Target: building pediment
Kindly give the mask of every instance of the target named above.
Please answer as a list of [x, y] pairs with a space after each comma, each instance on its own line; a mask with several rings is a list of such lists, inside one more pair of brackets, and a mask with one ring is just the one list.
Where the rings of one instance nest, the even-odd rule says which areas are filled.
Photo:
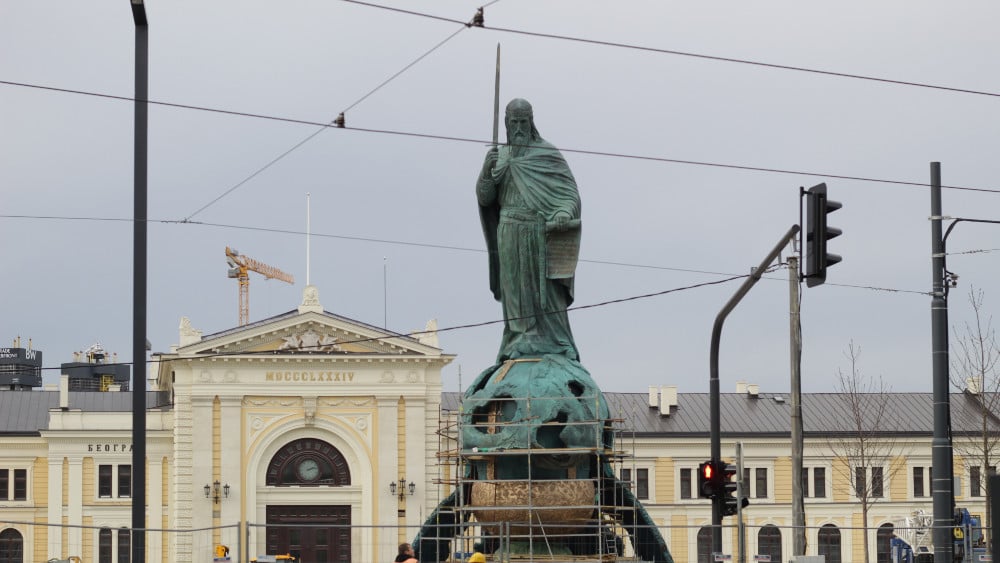
[[399, 334], [326, 312], [293, 312], [207, 336], [189, 344], [176, 348], [175, 353], [181, 356], [258, 354], [265, 353], [277, 355], [398, 355], [441, 356], [441, 350], [428, 344], [429, 338], [421, 334], [412, 336]]

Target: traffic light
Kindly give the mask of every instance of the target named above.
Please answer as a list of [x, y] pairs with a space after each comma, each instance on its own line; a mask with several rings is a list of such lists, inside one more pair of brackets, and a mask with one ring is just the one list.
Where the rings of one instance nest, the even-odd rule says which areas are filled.
[[842, 230], [827, 226], [827, 215], [841, 208], [842, 204], [827, 198], [827, 187], [825, 183], [821, 183], [804, 192], [807, 197], [806, 229], [804, 275], [808, 288], [825, 283], [827, 268], [841, 261], [841, 256], [827, 252], [827, 241], [842, 234]]
[[745, 507], [749, 504], [749, 500], [745, 497], [740, 495], [738, 480], [738, 470], [736, 465], [728, 464], [724, 464], [722, 470], [718, 472], [721, 481], [722, 511], [722, 516], [731, 516], [737, 514], [739, 508]]
[[714, 498], [716, 495], [716, 483], [715, 479], [716, 471], [712, 461], [707, 461], [700, 464], [698, 468], [698, 488], [699, 496], [703, 498]]

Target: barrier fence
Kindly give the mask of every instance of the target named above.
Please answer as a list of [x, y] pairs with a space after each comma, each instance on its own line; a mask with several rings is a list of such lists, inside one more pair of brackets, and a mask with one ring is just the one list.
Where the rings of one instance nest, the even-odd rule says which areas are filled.
[[[146, 561], [154, 563], [231, 561], [242, 563], [293, 560], [297, 563], [362, 563], [394, 561], [400, 543], [414, 543], [422, 563], [467, 561], [476, 543], [482, 543], [487, 560], [505, 563], [528, 561], [621, 562], [648, 561], [642, 555], [655, 552], [658, 546], [643, 544], [644, 526], [623, 527], [612, 522], [578, 523], [566, 529], [523, 524], [470, 522], [456, 525], [426, 526], [369, 526], [303, 522], [274, 524], [242, 522], [201, 529], [145, 529]], [[61, 561], [80, 563], [129, 563], [132, 531], [127, 527], [52, 524], [3, 520], [0, 513], [0, 561], [14, 563]], [[870, 563], [918, 562], [933, 555], [932, 526], [873, 526], [865, 528], [831, 523], [805, 527], [807, 555], [824, 557], [827, 563], [863, 562], [866, 543]], [[728, 523], [721, 527], [723, 553], [711, 553], [713, 526], [658, 526], [675, 562], [706, 563], [717, 561], [768, 562], [791, 561], [794, 527], [766, 522], [745, 523], [741, 559], [738, 527]], [[992, 561], [986, 529], [968, 526], [963, 528], [949, 527], [958, 562]], [[913, 559], [907, 560], [897, 547], [904, 544], [911, 549]]]

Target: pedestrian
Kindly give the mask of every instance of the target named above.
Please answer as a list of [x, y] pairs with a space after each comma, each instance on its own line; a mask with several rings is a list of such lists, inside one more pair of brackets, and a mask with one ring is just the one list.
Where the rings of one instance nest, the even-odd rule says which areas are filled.
[[412, 545], [408, 543], [401, 543], [398, 549], [399, 553], [393, 563], [420, 563], [415, 557], [415, 554]]

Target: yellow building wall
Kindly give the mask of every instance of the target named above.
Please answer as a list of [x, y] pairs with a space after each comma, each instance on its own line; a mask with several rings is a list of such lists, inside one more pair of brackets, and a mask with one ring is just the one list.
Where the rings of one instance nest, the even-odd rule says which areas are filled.
[[654, 467], [654, 482], [655, 484], [654, 499], [656, 503], [664, 504], [674, 502], [675, 497], [674, 484], [674, 462], [672, 458], [657, 458]]
[[[65, 506], [69, 495], [69, 468], [68, 459], [64, 457], [62, 461], [62, 491], [61, 495], [62, 501], [62, 506]], [[64, 546], [65, 544], [65, 535], [64, 537]]]
[[84, 505], [92, 504], [96, 497], [95, 490], [95, 467], [93, 457], [85, 457], [82, 461], [82, 497]]
[[[970, 489], [970, 485], [968, 481], [966, 459], [962, 456], [955, 456], [953, 459], [953, 475], [962, 477], [960, 481], [961, 486], [956, 488], [954, 491], [954, 496], [956, 501], [965, 499]], [[986, 477], [982, 475], [981, 479], [985, 479]]]
[[47, 458], [36, 458], [32, 472], [33, 478], [31, 486], [32, 488], [32, 497], [34, 501], [34, 505], [37, 507], [47, 506], [48, 502], [48, 462]]
[[792, 461], [790, 457], [779, 457], [774, 459], [774, 494], [775, 502], [780, 503], [791, 503], [792, 497]]
[[671, 522], [669, 548], [674, 561], [680, 562], [692, 560], [689, 556], [690, 547], [688, 541], [688, 522], [686, 516], [676, 514], [671, 516]]
[[906, 458], [902, 456], [896, 456], [890, 462], [889, 474], [890, 476], [890, 497], [892, 501], [906, 501], [908, 498], [908, 486], [909, 480], [908, 469], [906, 463]]
[[848, 460], [844, 457], [837, 457], [832, 461], [833, 499], [836, 502], [846, 502], [850, 500], [851, 494], [851, 486], [849, 474]]
[[[92, 527], [90, 528], [84, 528], [82, 531], [82, 552], [80, 555], [84, 561], [97, 561], [96, 552], [94, 546], [94, 537], [96, 533]], [[82, 520], [84, 526], [93, 526], [93, 517], [88, 516], [84, 516]]]
[[[864, 553], [865, 537], [863, 527], [863, 518], [859, 507], [859, 511], [853, 514], [852, 521], [851, 539], [853, 548], [852, 551], [852, 561], [864, 561]], [[873, 559], [875, 554], [870, 554]]]
[[45, 561], [48, 559], [47, 554], [47, 548], [49, 527], [45, 525], [48, 519], [44, 516], [36, 516], [34, 522], [35, 522], [34, 533], [34, 554], [33, 561]]

